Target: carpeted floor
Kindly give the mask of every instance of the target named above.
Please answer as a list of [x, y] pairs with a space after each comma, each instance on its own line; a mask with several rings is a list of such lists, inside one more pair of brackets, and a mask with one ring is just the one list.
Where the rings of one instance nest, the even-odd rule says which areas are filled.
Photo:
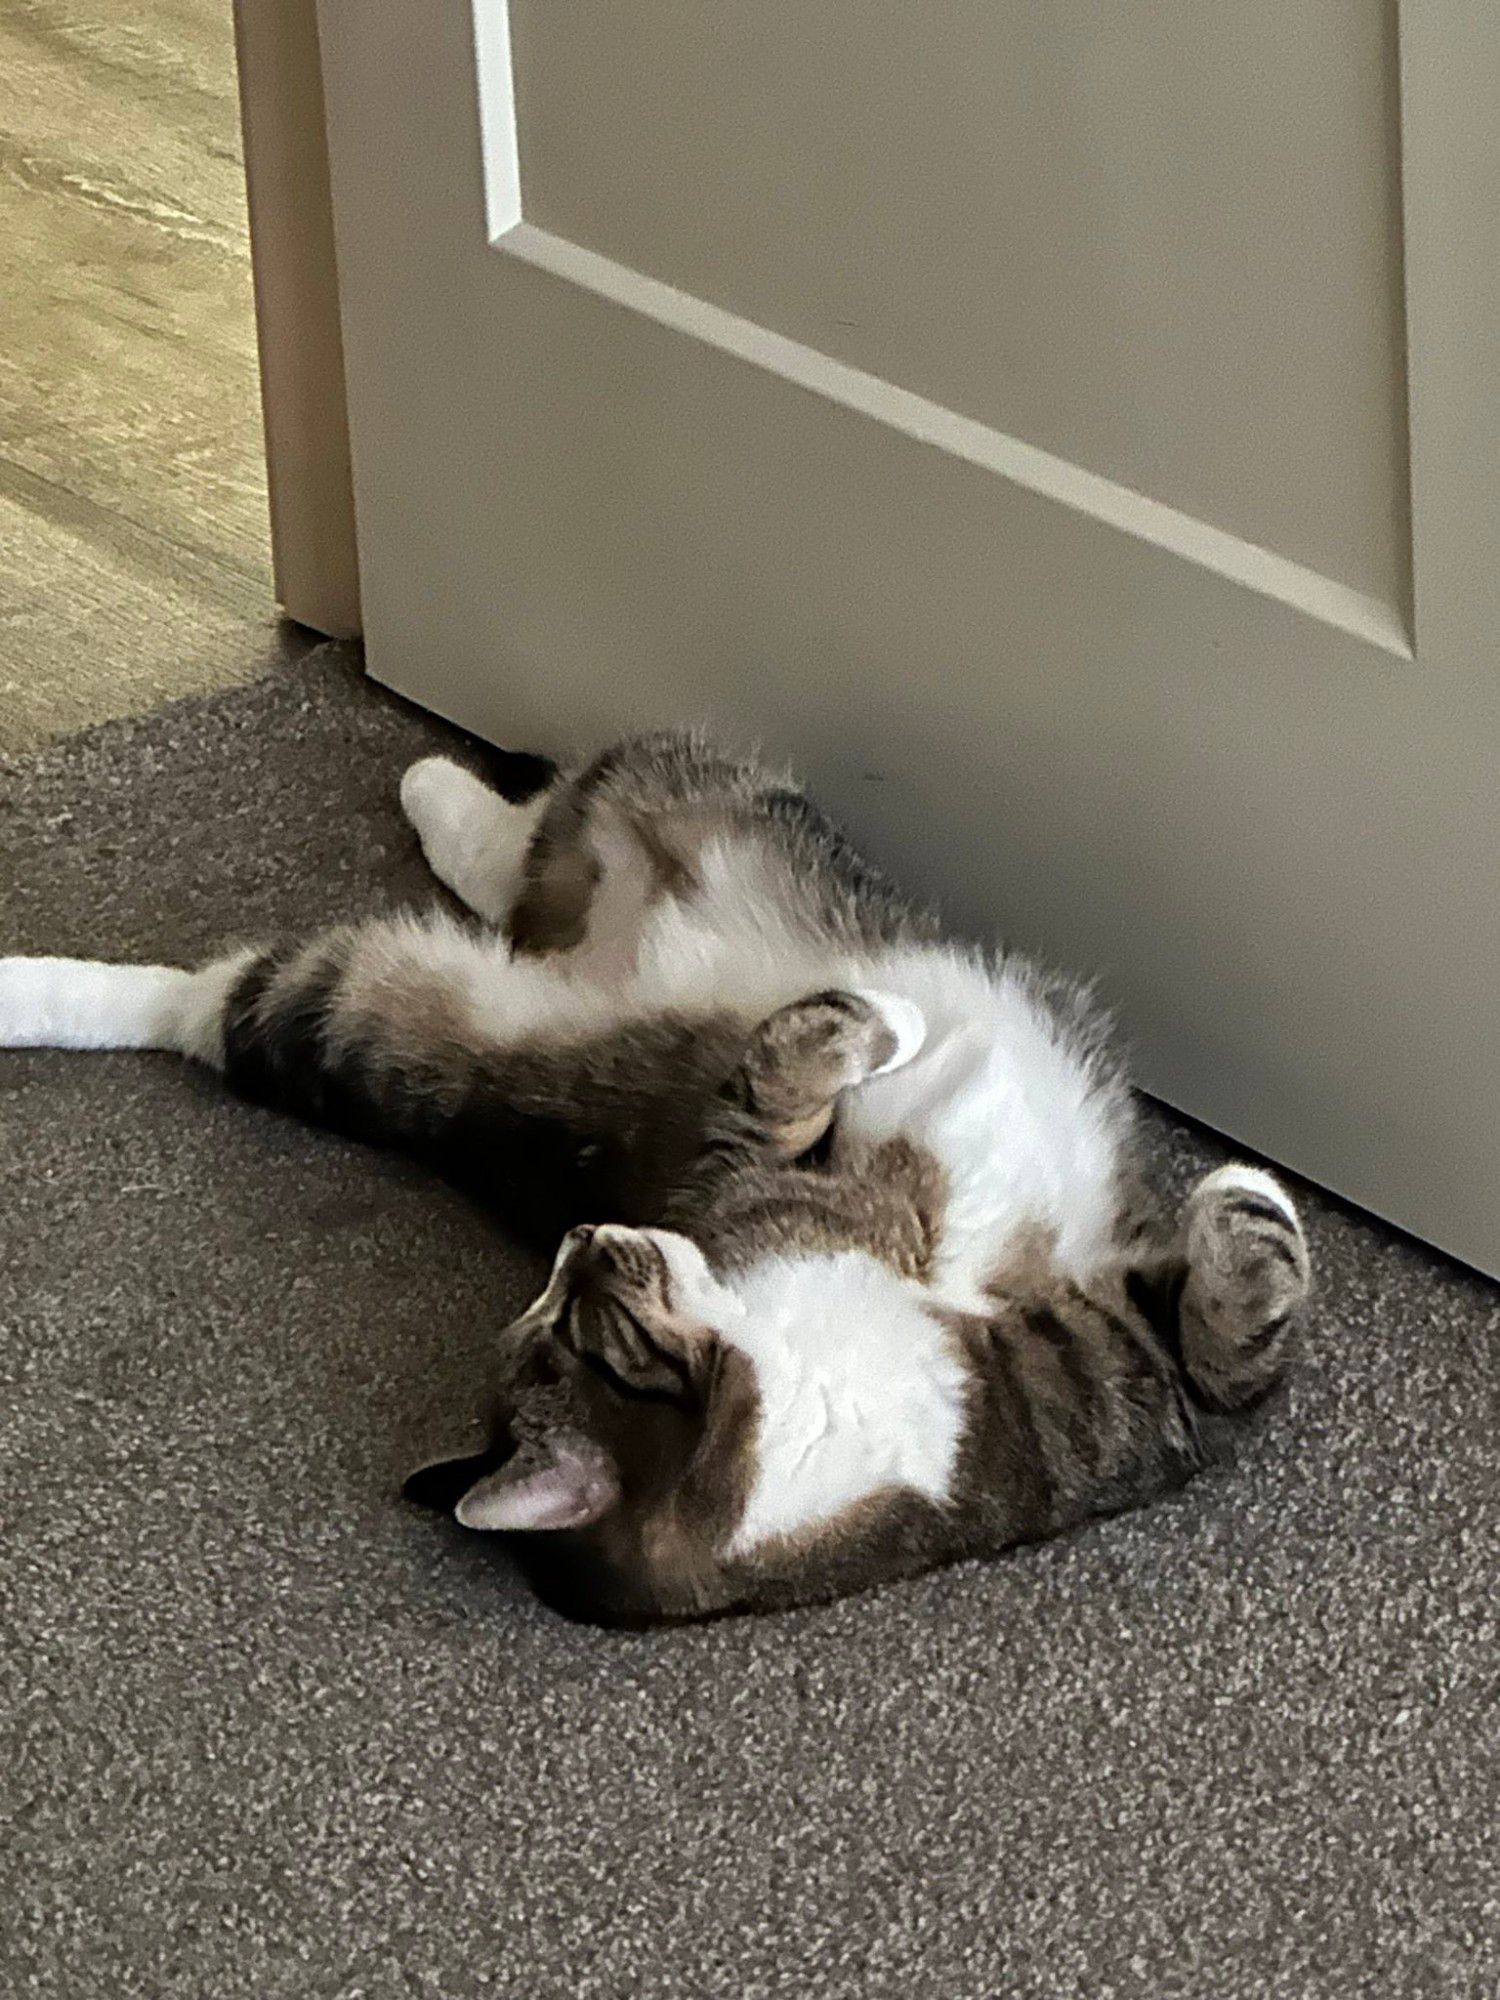
[[[1495, 1288], [1324, 1200], [1310, 1203], [1323, 1298], [1294, 1387], [1221, 1467], [1174, 1501], [1053, 1546], [812, 1613], [626, 1638], [568, 1626], [537, 1607], [484, 1543], [402, 1507], [397, 1480], [462, 1390], [478, 1346], [525, 1298], [535, 1273], [457, 1199], [404, 1166], [238, 1106], [166, 1059], [0, 1054], [0, 1368], [4, 1384], [0, 1991], [81, 2000], [674, 1996], [900, 1996], [900, 2000], [1304, 2000], [1500, 1992], [1500, 1401]], [[275, 681], [102, 728], [0, 769], [0, 948], [195, 957], [232, 938], [305, 928], [426, 889], [393, 801], [402, 765], [439, 733], [324, 653]], [[1159, 1121], [1163, 1170], [1179, 1180], [1219, 1155], [1209, 1140]]]

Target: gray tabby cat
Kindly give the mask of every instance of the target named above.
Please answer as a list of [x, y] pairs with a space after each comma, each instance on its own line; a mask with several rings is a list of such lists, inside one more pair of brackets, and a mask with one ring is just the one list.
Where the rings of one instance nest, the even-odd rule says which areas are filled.
[[484, 1447], [416, 1475], [410, 1490], [473, 1529], [511, 1533], [548, 1601], [593, 1620], [640, 1621], [814, 1600], [1053, 1533], [1173, 1487], [1203, 1461], [1201, 1414], [1249, 1406], [1275, 1382], [1310, 1277], [1294, 1206], [1265, 1171], [1230, 1166], [1201, 1181], [1169, 1228], [1136, 1217], [1131, 1099], [1086, 999], [1013, 958], [990, 959], [940, 939], [796, 789], [681, 734], [630, 741], [517, 805], [446, 759], [423, 759], [403, 780], [402, 801], [434, 872], [484, 923], [433, 914], [352, 925], [293, 949], [241, 951], [195, 972], [50, 959], [0, 959], [0, 1044], [167, 1048], [214, 1067], [245, 1097], [419, 1156], [557, 1253], [547, 1289], [498, 1342]]

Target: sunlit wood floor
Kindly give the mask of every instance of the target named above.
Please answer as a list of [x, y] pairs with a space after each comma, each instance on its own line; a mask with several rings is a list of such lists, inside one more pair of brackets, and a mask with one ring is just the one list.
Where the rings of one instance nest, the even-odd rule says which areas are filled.
[[0, 750], [21, 747], [107, 716], [144, 711], [171, 696], [249, 678], [309, 640], [276, 622], [270, 575], [249, 267], [229, 0], [0, 0]]

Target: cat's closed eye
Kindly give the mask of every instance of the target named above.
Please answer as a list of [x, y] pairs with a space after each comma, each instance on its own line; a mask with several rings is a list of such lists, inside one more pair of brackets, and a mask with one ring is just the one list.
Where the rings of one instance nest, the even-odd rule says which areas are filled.
[[628, 1400], [667, 1403], [684, 1408], [696, 1406], [698, 1399], [692, 1373], [682, 1360], [654, 1337], [647, 1325], [616, 1298], [603, 1296], [590, 1300], [572, 1300], [559, 1332], [581, 1363], [616, 1395]]

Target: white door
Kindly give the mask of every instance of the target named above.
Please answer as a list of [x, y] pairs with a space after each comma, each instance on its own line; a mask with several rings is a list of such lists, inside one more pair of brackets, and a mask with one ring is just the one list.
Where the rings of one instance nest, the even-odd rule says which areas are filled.
[[577, 751], [629, 726], [701, 718], [790, 754], [869, 848], [970, 927], [1099, 974], [1137, 1046], [1139, 1075], [1160, 1096], [1495, 1272], [1500, 1261], [1500, 9], [1491, 1], [1337, 0], [515, 0], [321, 0], [370, 669], [413, 698], [510, 746]]

